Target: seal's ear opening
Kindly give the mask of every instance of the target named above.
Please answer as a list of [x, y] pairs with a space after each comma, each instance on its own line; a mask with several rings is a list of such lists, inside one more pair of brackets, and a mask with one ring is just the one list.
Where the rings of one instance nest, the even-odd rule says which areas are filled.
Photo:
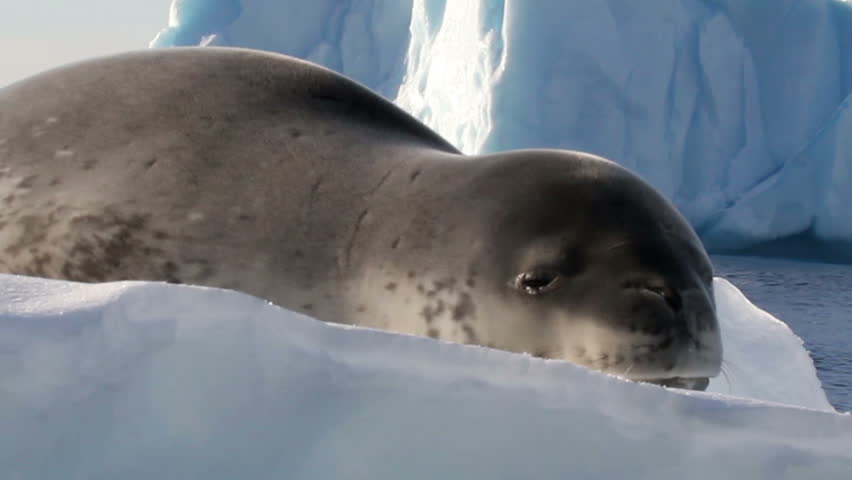
[[560, 277], [557, 271], [547, 268], [537, 268], [517, 275], [512, 283], [513, 287], [529, 295], [539, 295], [554, 290]]

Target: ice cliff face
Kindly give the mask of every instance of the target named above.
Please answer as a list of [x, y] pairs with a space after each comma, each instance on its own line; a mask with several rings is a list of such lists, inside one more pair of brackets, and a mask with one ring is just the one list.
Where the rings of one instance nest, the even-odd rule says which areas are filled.
[[313, 61], [351, 77], [390, 98], [396, 96], [404, 71], [406, 50], [408, 46], [412, 9], [412, 0], [245, 0], [173, 0], [169, 18], [169, 27], [160, 32], [151, 43], [151, 47], [185, 46], [189, 45], [234, 46], [279, 52]]
[[584, 150], [608, 157], [634, 170], [670, 197], [692, 222], [711, 251], [729, 251], [777, 240], [776, 250], [789, 254], [796, 245], [829, 258], [852, 260], [852, 134], [849, 93], [852, 89], [852, 8], [844, 2], [822, 0], [663, 0], [652, 2], [560, 0], [468, 0], [326, 0], [307, 3], [296, 0], [174, 0], [169, 28], [159, 34], [151, 46], [198, 44], [230, 45], [271, 50], [313, 60], [354, 78], [394, 100], [466, 152], [475, 153], [529, 147], [551, 147]]

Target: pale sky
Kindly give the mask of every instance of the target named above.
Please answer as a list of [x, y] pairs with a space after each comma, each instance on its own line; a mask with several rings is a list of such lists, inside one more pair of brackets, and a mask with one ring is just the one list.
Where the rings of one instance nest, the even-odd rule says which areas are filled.
[[167, 26], [169, 7], [171, 0], [0, 0], [0, 87], [35, 73], [76, 60], [122, 51], [146, 48], [158, 31]]

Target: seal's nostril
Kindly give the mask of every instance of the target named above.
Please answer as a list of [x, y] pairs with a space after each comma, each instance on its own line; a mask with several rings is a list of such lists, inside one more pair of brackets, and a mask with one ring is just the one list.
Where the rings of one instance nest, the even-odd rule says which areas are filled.
[[622, 283], [622, 287], [626, 289], [640, 290], [652, 293], [663, 299], [673, 311], [680, 312], [683, 307], [683, 300], [679, 293], [668, 287], [656, 284], [651, 284], [643, 281], [631, 280]]
[[679, 312], [682, 308], [683, 304], [681, 296], [675, 291], [669, 288], [665, 287], [650, 287], [646, 289], [651, 291], [662, 297], [666, 302], [675, 312]]

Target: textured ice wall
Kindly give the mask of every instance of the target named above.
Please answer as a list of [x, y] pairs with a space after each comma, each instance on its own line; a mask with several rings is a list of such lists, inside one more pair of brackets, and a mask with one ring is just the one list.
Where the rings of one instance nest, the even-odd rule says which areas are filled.
[[220, 0], [176, 0], [171, 28], [161, 33], [153, 45], [210, 43], [268, 49], [317, 61], [352, 77], [394, 99], [449, 140], [468, 153], [531, 147], [554, 147], [583, 150], [606, 156], [636, 171], [669, 196], [688, 217], [712, 251], [726, 251], [786, 237], [826, 241], [837, 250], [819, 249], [820, 256], [852, 259], [852, 141], [849, 96], [852, 83], [852, 9], [848, 4], [831, 0], [662, 0], [653, 2], [562, 0], [466, 0], [360, 0], [304, 2], [281, 0], [242, 0], [242, 15], [231, 21], [235, 8], [219, 7]]
[[169, 26], [158, 34], [151, 43], [151, 47], [202, 45], [234, 46], [279, 52], [309, 60], [342, 73], [369, 86], [389, 98], [394, 98], [402, 80], [405, 62], [405, 54], [408, 47], [412, 0], [173, 0], [170, 13]]
[[20, 480], [163, 479], [220, 479], [357, 480], [462, 478], [471, 480], [505, 478], [795, 479], [847, 480], [852, 464], [852, 416], [833, 413], [826, 404], [809, 359], [789, 330], [748, 304], [729, 283], [716, 280], [722, 325], [745, 343], [729, 351], [730, 387], [735, 393], [743, 386], [774, 395], [808, 397], [820, 411], [710, 394], [681, 392], [625, 381], [562, 362], [384, 332], [322, 323], [243, 294], [213, 289], [140, 282], [93, 285], [0, 275], [0, 478]]
[[[416, 0], [412, 24], [441, 25], [424, 32], [414, 30], [410, 52], [418, 52], [416, 63], [409, 56], [408, 73], [397, 101], [467, 152], [546, 146], [590, 151], [615, 160], [640, 174], [671, 198], [692, 222], [712, 250], [728, 249], [804, 232], [825, 240], [851, 240], [852, 230], [852, 136], [842, 134], [852, 127], [847, 99], [852, 83], [852, 21], [848, 5], [827, 1], [658, 1], [654, 2], [541, 0], [533, 3], [518, 0], [465, 2], [448, 2], [445, 9], [416, 8], [426, 1]], [[480, 92], [476, 95], [465, 95], [468, 89]], [[471, 46], [472, 53], [455, 45]]]

